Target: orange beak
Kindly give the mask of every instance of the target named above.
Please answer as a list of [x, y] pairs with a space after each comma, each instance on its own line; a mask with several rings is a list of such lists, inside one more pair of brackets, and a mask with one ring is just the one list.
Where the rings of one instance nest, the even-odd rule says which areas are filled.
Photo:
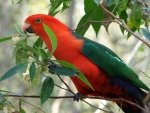
[[23, 30], [26, 34], [26, 32], [30, 33], [34, 33], [34, 31], [31, 26], [30, 24], [26, 23], [25, 22], [23, 26]]

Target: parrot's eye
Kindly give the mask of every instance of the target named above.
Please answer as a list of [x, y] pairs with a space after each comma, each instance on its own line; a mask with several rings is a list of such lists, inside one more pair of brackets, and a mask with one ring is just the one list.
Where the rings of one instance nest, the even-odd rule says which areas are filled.
[[40, 23], [42, 20], [39, 18], [38, 17], [35, 21], [36, 23]]

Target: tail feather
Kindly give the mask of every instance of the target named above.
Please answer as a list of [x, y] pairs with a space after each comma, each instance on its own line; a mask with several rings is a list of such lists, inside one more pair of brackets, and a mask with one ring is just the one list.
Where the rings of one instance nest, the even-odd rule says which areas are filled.
[[[150, 113], [150, 100], [147, 102], [145, 106], [144, 106], [142, 102], [145, 97], [146, 97], [147, 93], [146, 94], [143, 90], [139, 90], [141, 95], [141, 98], [137, 98], [139, 99], [135, 98], [137, 102], [137, 104], [147, 111], [148, 112], [143, 111], [140, 109], [134, 109], [130, 106], [132, 105], [128, 105], [128, 107], [123, 106], [119, 107], [125, 112], [123, 113]], [[120, 106], [119, 103], [118, 106]], [[138, 97], [139, 97], [139, 96], [138, 95]]]
[[[143, 108], [145, 107], [143, 103], [143, 99], [145, 98], [147, 94], [144, 91], [130, 83], [121, 79], [116, 77], [112, 77], [110, 80], [110, 84], [115, 85], [116, 83], [119, 87], [120, 88], [116, 89], [116, 92], [119, 92], [120, 90], [117, 89], [123, 89], [121, 90], [124, 94], [121, 98], [123, 98], [130, 101], [135, 103]], [[135, 106], [127, 103], [118, 103], [121, 107], [124, 112], [127, 113], [142, 113], [143, 111]], [[146, 107], [147, 105], [147, 107], [150, 111], [150, 101], [148, 101]], [[150, 113], [149, 111], [148, 113]]]

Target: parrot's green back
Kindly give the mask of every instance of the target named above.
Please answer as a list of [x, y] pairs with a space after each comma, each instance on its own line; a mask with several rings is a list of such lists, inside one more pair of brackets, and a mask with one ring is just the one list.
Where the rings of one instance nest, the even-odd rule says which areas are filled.
[[139, 79], [137, 74], [122, 61], [114, 52], [105, 46], [96, 42], [93, 41], [81, 36], [81, 35], [74, 33], [76, 32], [71, 32], [79, 39], [84, 40], [83, 48], [81, 52], [88, 58], [98, 66], [102, 69], [106, 71], [111, 77], [118, 77], [125, 80], [126, 81], [131, 83], [135, 85], [135, 86], [143, 89], [149, 91], [149, 88]]

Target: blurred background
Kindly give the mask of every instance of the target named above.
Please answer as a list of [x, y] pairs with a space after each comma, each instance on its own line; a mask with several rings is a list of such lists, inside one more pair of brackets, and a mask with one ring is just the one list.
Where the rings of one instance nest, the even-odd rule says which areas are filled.
[[[102, 44], [110, 48], [125, 62], [134, 70], [137, 72], [141, 80], [149, 86], [150, 86], [150, 78], [145, 75], [150, 76], [150, 62], [149, 64], [150, 56], [150, 49], [144, 45], [141, 47], [142, 43], [134, 37], [131, 36], [128, 40], [125, 32], [124, 36], [120, 30], [118, 24], [113, 23], [108, 27], [109, 35], [105, 30], [103, 26], [101, 28], [97, 37], [96, 36], [92, 28], [91, 28], [86, 32], [85, 36]], [[47, 14], [49, 9], [49, 4], [50, 4], [49, 0], [39, 0], [41, 1], [33, 0], [22, 0], [20, 4], [13, 5], [11, 0], [5, 0], [5, 2], [1, 0], [0, 3], [0, 38], [14, 35], [15, 25], [21, 30], [25, 18], [32, 14], [38, 13], [42, 13]], [[91, 107], [85, 103], [81, 102], [74, 102], [73, 99], [50, 99], [41, 106], [40, 103], [40, 99], [24, 98], [27, 102], [31, 103], [36, 106], [39, 107], [47, 113], [103, 113], [103, 112]], [[9, 79], [0, 83], [0, 89], [15, 92], [24, 95], [40, 95], [40, 90], [41, 84], [37, 85], [29, 84], [24, 83], [22, 79], [19, 75], [17, 75]], [[83, 1], [77, 0], [72, 2], [72, 3], [70, 8], [66, 10], [62, 13], [57, 14], [55, 17], [67, 25], [72, 29], [75, 29], [79, 21], [84, 14], [84, 8]], [[14, 66], [14, 62], [12, 60], [12, 55], [14, 47], [13, 44], [14, 42], [11, 40], [4, 42], [0, 43], [0, 67], [1, 77], [10, 67]], [[109, 108], [118, 113], [122, 113], [122, 111], [117, 107], [115, 103], [111, 102], [108, 102], [104, 100], [97, 100], [85, 99], [90, 103], [98, 107], [103, 108], [103, 103]], [[32, 106], [25, 103], [21, 103], [24, 110], [25, 109], [26, 113], [32, 113], [36, 111], [40, 113], [42, 112]], [[59, 88], [55, 87], [54, 92], [53, 90], [52, 96], [61, 96], [70, 95], [72, 94], [64, 90], [60, 90]], [[74, 86], [68, 77], [62, 77], [65, 82], [69, 85], [74, 92], [77, 92]], [[56, 75], [51, 75], [55, 83], [65, 87]], [[19, 102], [17, 100], [12, 103], [17, 106]], [[1, 110], [0, 113], [4, 113]], [[13, 2], [17, 2], [16, 0]]]

